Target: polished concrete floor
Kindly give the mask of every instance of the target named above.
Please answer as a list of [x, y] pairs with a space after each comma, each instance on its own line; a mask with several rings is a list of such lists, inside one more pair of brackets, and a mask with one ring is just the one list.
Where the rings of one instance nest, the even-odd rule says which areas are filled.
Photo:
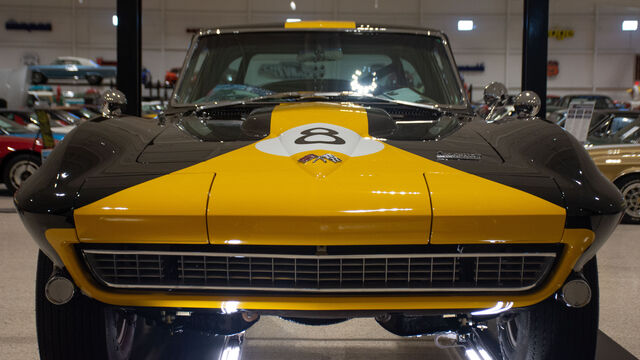
[[[430, 337], [403, 339], [387, 333], [371, 319], [354, 319], [338, 325], [322, 327], [303, 326], [272, 317], [265, 317], [247, 332], [243, 359], [294, 359], [315, 360], [338, 359], [459, 359], [458, 351], [438, 349]], [[37, 359], [37, 343], [35, 333], [34, 306], [35, 266], [37, 248], [23, 227], [17, 214], [11, 212], [11, 199], [1, 187], [0, 190], [0, 359]], [[640, 292], [640, 226], [621, 225], [598, 254], [601, 296], [600, 329], [636, 357], [640, 357], [640, 336], [637, 326], [640, 322], [640, 311], [636, 310]]]

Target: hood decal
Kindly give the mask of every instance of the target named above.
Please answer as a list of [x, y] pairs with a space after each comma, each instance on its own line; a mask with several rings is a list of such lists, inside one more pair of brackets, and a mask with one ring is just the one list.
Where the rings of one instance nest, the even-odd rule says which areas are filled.
[[337, 152], [352, 157], [369, 155], [380, 151], [384, 148], [384, 144], [369, 137], [362, 137], [357, 133], [347, 128], [341, 126], [325, 123], [312, 123], [295, 127], [284, 132], [276, 137], [263, 140], [255, 144], [256, 149], [269, 154], [289, 157], [304, 152], [312, 151], [329, 152]]

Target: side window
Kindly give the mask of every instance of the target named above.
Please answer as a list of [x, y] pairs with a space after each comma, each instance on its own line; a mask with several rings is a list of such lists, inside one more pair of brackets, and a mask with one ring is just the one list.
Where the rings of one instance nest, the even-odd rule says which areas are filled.
[[640, 143], [640, 125], [636, 125], [627, 130], [619, 136], [620, 142], [625, 143], [636, 144]]
[[610, 128], [610, 134], [614, 134], [634, 121], [636, 119], [634, 119], [627, 117], [616, 117], [612, 120]]
[[420, 93], [424, 93], [424, 85], [420, 76], [413, 65], [405, 59], [401, 59], [401, 62], [404, 73], [405, 78], [407, 82], [408, 87], [413, 89]]

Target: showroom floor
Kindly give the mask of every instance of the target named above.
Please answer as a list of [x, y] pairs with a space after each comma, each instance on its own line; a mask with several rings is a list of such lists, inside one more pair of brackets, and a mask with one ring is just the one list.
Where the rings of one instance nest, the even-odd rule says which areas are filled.
[[[358, 319], [327, 327], [312, 327], [299, 325], [267, 316], [247, 332], [243, 359], [280, 359], [284, 358], [309, 360], [322, 359], [414, 359], [418, 353], [424, 359], [460, 359], [457, 351], [437, 349], [430, 337], [407, 339], [396, 337], [386, 332], [371, 319]], [[17, 215], [12, 212], [11, 198], [2, 187], [0, 191], [0, 253], [2, 257], [0, 264], [0, 311], [2, 315], [0, 331], [0, 359], [37, 359], [37, 345], [35, 330], [33, 290], [35, 285], [35, 264], [37, 248], [23, 227]], [[640, 338], [636, 326], [640, 321], [640, 313], [637, 309], [637, 302], [640, 297], [640, 235], [640, 226], [621, 225], [600, 252], [598, 257], [600, 278], [601, 300], [600, 329], [636, 357], [640, 357]], [[154, 341], [154, 346], [171, 344], [170, 340], [164, 342]], [[211, 338], [212, 344], [218, 340]]]

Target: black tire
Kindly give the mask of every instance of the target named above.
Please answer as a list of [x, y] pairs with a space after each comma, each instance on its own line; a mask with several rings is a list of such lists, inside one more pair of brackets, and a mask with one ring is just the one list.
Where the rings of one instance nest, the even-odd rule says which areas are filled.
[[35, 71], [35, 72], [32, 73], [32, 77], [31, 79], [33, 84], [45, 84], [47, 81], [47, 77], [43, 74], [40, 72]]
[[71, 301], [63, 305], [54, 305], [47, 300], [44, 291], [46, 283], [53, 270], [53, 263], [44, 253], [39, 252], [37, 265], [36, 288], [36, 322], [39, 351], [41, 360], [83, 360], [87, 359], [106, 360], [124, 360], [129, 359], [133, 346], [137, 317], [120, 309], [106, 305], [77, 293]]
[[2, 179], [9, 192], [13, 194], [27, 178], [34, 174], [40, 166], [41, 162], [40, 157], [34, 154], [20, 154], [10, 159], [5, 165], [3, 169]]
[[101, 84], [103, 79], [101, 76], [97, 75], [88, 75], [87, 78], [88, 83], [92, 85], [99, 85]]
[[625, 202], [625, 210], [622, 222], [633, 224], [640, 224], [640, 175], [632, 175], [623, 178], [615, 183], [617, 185], [623, 195]]
[[596, 257], [584, 266], [583, 273], [592, 290], [592, 297], [590, 303], [582, 308], [569, 308], [562, 302], [552, 297], [536, 305], [501, 316], [498, 320], [498, 338], [503, 358], [509, 360], [553, 360], [557, 359], [588, 360], [593, 360], [595, 355], [598, 324], [599, 302], [597, 264]]

